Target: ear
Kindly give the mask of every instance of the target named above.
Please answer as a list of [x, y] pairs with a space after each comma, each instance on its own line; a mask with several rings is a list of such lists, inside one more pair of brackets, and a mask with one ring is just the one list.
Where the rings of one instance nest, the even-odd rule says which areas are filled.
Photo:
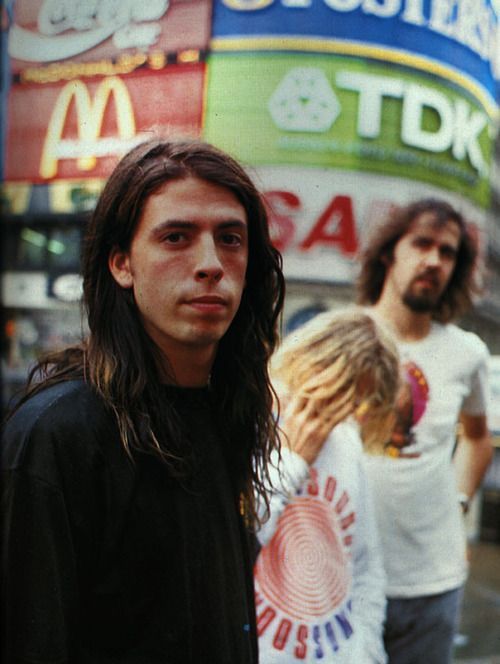
[[133, 285], [133, 278], [130, 265], [130, 260], [128, 252], [124, 251], [116, 246], [111, 249], [108, 259], [108, 266], [111, 273], [116, 282], [123, 288], [131, 288]]

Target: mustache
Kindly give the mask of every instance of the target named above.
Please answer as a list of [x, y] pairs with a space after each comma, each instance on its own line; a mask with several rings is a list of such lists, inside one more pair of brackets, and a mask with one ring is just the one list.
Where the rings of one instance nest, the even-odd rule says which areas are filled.
[[415, 282], [421, 279], [429, 280], [433, 286], [439, 286], [439, 281], [438, 276], [436, 271], [432, 269], [428, 269], [421, 273], [416, 276], [413, 281]]

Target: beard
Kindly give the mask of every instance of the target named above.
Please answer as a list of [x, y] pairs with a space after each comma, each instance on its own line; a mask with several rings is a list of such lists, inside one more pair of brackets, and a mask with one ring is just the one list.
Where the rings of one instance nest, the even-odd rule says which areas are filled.
[[412, 311], [416, 313], [431, 313], [436, 309], [440, 300], [441, 294], [438, 287], [438, 283], [436, 281], [435, 288], [430, 289], [428, 288], [422, 290], [418, 289], [418, 285], [411, 284], [403, 294], [402, 299], [403, 303]]
[[407, 291], [403, 296], [403, 302], [412, 312], [419, 313], [431, 313], [436, 309], [439, 298], [432, 294], [415, 294]]

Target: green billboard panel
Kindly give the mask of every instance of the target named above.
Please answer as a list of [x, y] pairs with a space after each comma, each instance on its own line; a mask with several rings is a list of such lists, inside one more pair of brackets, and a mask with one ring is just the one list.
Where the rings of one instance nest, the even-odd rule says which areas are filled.
[[461, 194], [482, 207], [488, 207], [490, 195], [489, 178], [493, 133], [491, 118], [469, 93], [434, 75], [414, 71], [407, 68], [350, 57], [318, 54], [234, 53], [212, 55], [209, 60], [206, 103], [203, 134], [205, 138], [233, 154], [247, 164], [337, 168], [395, 176], [425, 182]]

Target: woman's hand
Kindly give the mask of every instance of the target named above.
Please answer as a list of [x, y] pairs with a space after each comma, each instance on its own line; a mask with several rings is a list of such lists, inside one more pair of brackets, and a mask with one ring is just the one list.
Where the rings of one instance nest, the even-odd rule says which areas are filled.
[[325, 422], [320, 413], [315, 408], [315, 401], [301, 397], [292, 397], [286, 405], [283, 412], [281, 428], [285, 435], [285, 443], [292, 450], [299, 455], [310, 465], [314, 462], [328, 437], [332, 427], [331, 423]]

